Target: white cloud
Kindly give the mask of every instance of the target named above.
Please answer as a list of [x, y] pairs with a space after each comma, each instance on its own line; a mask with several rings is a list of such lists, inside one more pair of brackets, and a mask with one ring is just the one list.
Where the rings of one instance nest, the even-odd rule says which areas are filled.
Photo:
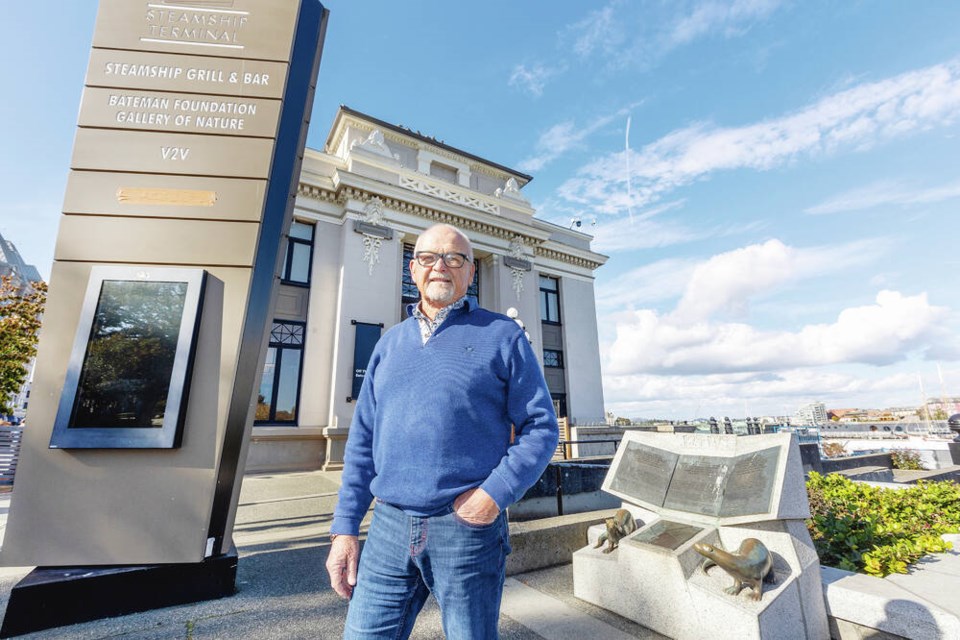
[[[718, 34], [728, 38], [743, 35], [753, 23], [770, 16], [781, 4], [781, 0], [736, 0], [687, 3], [682, 9], [671, 3], [643, 2], [629, 2], [614, 0], [601, 9], [590, 11], [585, 17], [562, 28], [559, 33], [561, 50], [555, 58], [559, 63], [551, 66], [540, 63], [515, 65], [507, 84], [539, 98], [550, 79], [565, 72], [570, 64], [576, 64], [567, 53], [582, 61], [590, 61], [596, 68], [619, 69], [627, 67], [648, 67], [671, 51], [699, 39]], [[595, 65], [599, 59], [603, 65]]]
[[826, 201], [805, 210], [806, 213], [814, 215], [828, 214], [864, 210], [886, 205], [907, 206], [921, 204], [930, 204], [960, 197], [960, 180], [936, 187], [924, 188], [911, 188], [896, 182], [881, 181], [834, 196]]
[[572, 119], [554, 125], [542, 133], [536, 144], [534, 155], [521, 161], [517, 167], [523, 171], [539, 171], [546, 165], [570, 150], [582, 147], [585, 139], [617, 119], [625, 116], [640, 103], [633, 103], [613, 113], [596, 117], [585, 125], [578, 126]]
[[[610, 253], [662, 247], [708, 237], [712, 234], [710, 229], [692, 229], [676, 223], [656, 220], [655, 215], [683, 206], [683, 201], [679, 200], [659, 205], [637, 213], [631, 218], [626, 217], [616, 220], [608, 221], [601, 218], [595, 230], [592, 248], [597, 251]], [[599, 213], [608, 212], [602, 209], [593, 209]]]
[[[609, 282], [598, 283], [598, 302], [608, 306], [645, 303], [677, 296], [681, 300], [672, 316], [675, 322], [692, 321], [708, 317], [719, 311], [743, 315], [751, 298], [781, 289], [783, 284], [842, 271], [873, 262], [891, 249], [894, 241], [884, 238], [872, 238], [834, 245], [800, 248], [790, 247], [775, 239], [716, 255], [705, 261], [667, 259], [632, 270]], [[690, 229], [670, 222], [656, 221], [655, 215], [682, 205], [684, 201], [674, 201], [642, 212], [632, 220], [625, 218], [609, 222], [601, 220], [595, 231], [592, 247], [600, 252], [611, 253], [654, 248], [736, 233], [743, 227]], [[669, 275], [671, 296], [648, 297], [649, 288], [640, 284], [646, 279], [662, 280]]]
[[577, 34], [573, 46], [573, 52], [582, 57], [588, 56], [598, 49], [609, 55], [619, 49], [625, 38], [622, 23], [614, 18], [614, 9], [618, 2], [614, 2], [602, 9], [592, 12], [584, 19], [568, 27], [567, 31]]
[[539, 171], [547, 164], [569, 150], [578, 146], [586, 136], [585, 130], [578, 130], [573, 121], [566, 121], [553, 126], [541, 135], [536, 145], [536, 155], [523, 160], [518, 164], [518, 168], [523, 171]]
[[523, 64], [519, 64], [514, 68], [508, 81], [508, 85], [519, 89], [537, 97], [541, 96], [548, 80], [559, 73], [559, 69], [547, 67], [541, 64], [537, 63], [529, 67]]
[[743, 315], [750, 298], [779, 289], [784, 284], [843, 270], [859, 264], [871, 262], [887, 249], [887, 242], [882, 240], [863, 240], [845, 244], [800, 249], [788, 246], [775, 238], [762, 244], [752, 245], [714, 256], [696, 267], [692, 273], [683, 295], [671, 317], [671, 322], [690, 323], [706, 320], [719, 311]]
[[777, 240], [770, 240], [761, 245], [754, 245], [715, 256], [698, 266], [692, 273], [684, 294], [672, 316], [674, 320], [684, 323], [697, 322], [708, 318], [719, 310], [741, 312], [748, 299], [755, 294], [769, 290], [798, 275], [796, 271], [799, 252]]
[[696, 261], [671, 258], [655, 262], [626, 272], [609, 281], [598, 282], [596, 292], [598, 308], [625, 308], [653, 303], [678, 297], [683, 291], [685, 286], [697, 264]]
[[601, 59], [612, 69], [634, 66], [644, 67], [651, 65], [674, 49], [717, 34], [727, 38], [739, 36], [746, 32], [752, 24], [769, 16], [781, 4], [780, 0], [717, 0], [706, 2], [665, 3], [649, 2], [626, 2], [615, 0], [601, 9], [590, 12], [585, 18], [570, 25], [561, 31], [561, 36], [575, 55], [585, 59]]
[[780, 3], [778, 0], [735, 0], [731, 2], [707, 2], [700, 4], [688, 15], [682, 17], [675, 23], [670, 31], [668, 42], [674, 46], [686, 44], [700, 37], [719, 31], [728, 37], [740, 35], [748, 24], [766, 17], [776, 9]]
[[[718, 171], [742, 168], [764, 170], [779, 166], [800, 156], [837, 152], [844, 149], [863, 149], [881, 140], [956, 122], [960, 112], [960, 61], [952, 61], [909, 72], [880, 81], [862, 84], [826, 97], [793, 114], [740, 127], [720, 128], [700, 122], [674, 131], [636, 151], [630, 151], [634, 206], [654, 201], [673, 190]], [[627, 178], [624, 152], [618, 151], [587, 165], [559, 188], [558, 194], [569, 201], [588, 206], [617, 207], [622, 211]]]
[[621, 316], [616, 329], [616, 338], [609, 349], [605, 371], [613, 375], [644, 373], [671, 373], [683, 375], [731, 372], [768, 371], [846, 363], [889, 364], [905, 359], [910, 352], [930, 349], [945, 338], [943, 326], [948, 316], [948, 309], [929, 304], [925, 292], [912, 297], [886, 290], [878, 293], [875, 304], [843, 309], [832, 324], [811, 324], [797, 331], [762, 331], [743, 323], [713, 323], [707, 320], [691, 323], [678, 323], [670, 316], [661, 316], [649, 309], [634, 311], [628, 321]]

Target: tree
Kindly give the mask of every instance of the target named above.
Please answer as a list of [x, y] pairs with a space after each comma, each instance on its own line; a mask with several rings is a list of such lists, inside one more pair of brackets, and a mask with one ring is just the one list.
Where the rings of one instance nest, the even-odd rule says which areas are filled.
[[26, 287], [19, 287], [11, 276], [1, 276], [0, 281], [0, 412], [7, 414], [12, 413], [11, 399], [21, 388], [29, 372], [28, 367], [35, 354], [39, 330], [47, 293], [47, 285], [42, 282], [35, 282]]

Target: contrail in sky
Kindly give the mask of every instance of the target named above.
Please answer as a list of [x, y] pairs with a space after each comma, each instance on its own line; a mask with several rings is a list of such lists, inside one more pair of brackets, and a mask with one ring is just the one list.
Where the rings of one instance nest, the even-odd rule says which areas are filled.
[[631, 174], [630, 157], [629, 138], [631, 122], [631, 115], [628, 115], [626, 124], [625, 141], [625, 154], [627, 178], [628, 211], [628, 212], [631, 225], [633, 220], [632, 211], [632, 195]]

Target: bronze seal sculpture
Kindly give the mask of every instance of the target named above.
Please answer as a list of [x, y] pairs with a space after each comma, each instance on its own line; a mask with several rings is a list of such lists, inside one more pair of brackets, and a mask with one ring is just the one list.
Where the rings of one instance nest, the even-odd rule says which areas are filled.
[[734, 578], [734, 585], [723, 590], [728, 594], [737, 595], [746, 587], [751, 587], [752, 592], [751, 599], [760, 601], [762, 593], [762, 582], [773, 582], [772, 556], [762, 542], [754, 538], [747, 538], [741, 543], [737, 553], [730, 553], [716, 546], [704, 543], [694, 543], [694, 549], [706, 558], [700, 567], [706, 573], [709, 568], [715, 565], [720, 567]]
[[599, 536], [598, 541], [594, 548], [598, 548], [606, 542], [608, 547], [602, 553], [611, 553], [618, 545], [620, 540], [635, 531], [637, 527], [636, 522], [632, 514], [627, 509], [620, 509], [615, 512], [613, 517], [605, 519], [606, 531]]

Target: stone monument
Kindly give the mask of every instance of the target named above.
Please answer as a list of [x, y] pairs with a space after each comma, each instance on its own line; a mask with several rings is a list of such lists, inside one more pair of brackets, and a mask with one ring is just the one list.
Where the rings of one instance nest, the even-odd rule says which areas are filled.
[[[637, 531], [621, 539], [616, 550], [605, 554], [593, 546], [602, 532], [602, 525], [591, 528], [589, 544], [573, 554], [574, 595], [678, 640], [827, 639], [829, 634], [817, 555], [804, 522], [809, 513], [799, 448], [789, 433], [751, 436], [627, 432], [603, 484], [603, 490], [620, 498], [637, 521]], [[772, 565], [771, 581], [763, 585], [759, 600], [750, 587], [736, 595], [723, 591], [735, 581], [724, 569], [723, 559], [707, 571], [703, 567], [710, 564], [700, 550], [722, 549], [735, 554], [749, 538], [760, 542], [768, 550]], [[748, 542], [743, 549], [753, 549], [756, 542]]]

